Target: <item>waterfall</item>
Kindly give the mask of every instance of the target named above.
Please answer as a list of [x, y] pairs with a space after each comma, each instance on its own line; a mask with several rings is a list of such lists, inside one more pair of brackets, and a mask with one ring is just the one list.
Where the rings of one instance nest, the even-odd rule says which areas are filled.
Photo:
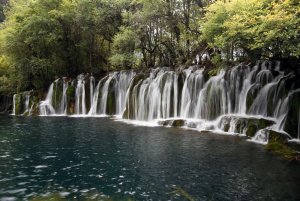
[[202, 89], [204, 84], [204, 81], [203, 70], [198, 70], [193, 73], [193, 70], [194, 69], [190, 68], [184, 71], [186, 77], [185, 80], [182, 91], [181, 105], [180, 112], [181, 117], [188, 118], [194, 117], [195, 116], [194, 109], [196, 106], [198, 101], [197, 100]]
[[135, 75], [135, 72], [131, 71], [121, 71], [118, 76], [116, 85], [116, 114], [118, 115], [122, 115], [124, 111], [126, 102], [126, 93], [129, 86], [130, 82]]
[[50, 86], [48, 90], [48, 92], [45, 100], [40, 102], [39, 108], [40, 114], [40, 115], [44, 116], [48, 115], [52, 115], [55, 114], [55, 110], [52, 105], [52, 101], [53, 93], [54, 83], [55, 83], [59, 80], [57, 80], [53, 82]]
[[67, 96], [68, 82], [64, 79], [63, 78], [63, 83], [62, 96], [59, 109], [58, 113], [61, 114], [66, 114], [67, 112]]
[[109, 90], [108, 91], [110, 83], [115, 77], [117, 73], [115, 72], [111, 74], [110, 74], [108, 78], [104, 84], [104, 86], [103, 86], [101, 94], [102, 94], [100, 106], [100, 114], [102, 115], [106, 115], [107, 103], [108, 94]]
[[78, 115], [85, 115], [86, 113], [86, 106], [85, 89], [85, 84], [84, 75], [82, 74], [78, 76], [77, 80], [77, 84], [75, 98], [75, 114]]
[[23, 114], [24, 116], [26, 113], [30, 113], [30, 107], [29, 109], [30, 99], [30, 93], [26, 93], [25, 98], [25, 110]]
[[97, 111], [99, 110], [97, 110], [99, 103], [98, 104], [99, 94], [100, 88], [102, 84], [107, 77], [105, 77], [99, 81], [95, 89], [95, 92], [93, 93], [93, 97], [92, 99], [90, 111], [88, 113], [89, 116], [93, 115], [97, 115]]
[[[199, 130], [209, 130], [248, 135], [249, 131], [247, 126], [251, 125], [255, 122], [255, 128], [252, 140], [263, 142], [268, 138], [268, 128], [281, 132], [285, 132], [287, 119], [290, 118], [288, 114], [293, 101], [300, 90], [289, 83], [295, 78], [295, 73], [286, 73], [280, 70], [279, 63], [275, 67], [269, 62], [259, 62], [253, 67], [240, 65], [226, 70], [221, 70], [213, 76], [207, 74], [206, 70], [193, 66], [187, 69], [175, 71], [169, 68], [157, 68], [138, 73], [131, 70], [115, 72], [111, 72], [96, 83], [97, 78], [81, 74], [69, 85], [66, 79], [54, 81], [49, 88], [46, 99], [40, 103], [40, 115], [66, 114], [67, 108], [74, 106], [74, 111], [70, 114], [83, 115], [114, 115], [118, 117], [132, 120], [157, 122], [162, 120], [179, 119], [183, 120], [180, 125]], [[293, 128], [296, 134], [292, 134], [296, 138], [300, 138], [300, 122], [297, 128]], [[68, 87], [74, 87], [74, 94], [68, 92], [71, 97], [67, 98], [67, 93]], [[260, 121], [269, 122], [263, 127], [258, 126]], [[16, 102], [16, 95], [13, 100]], [[70, 101], [71, 106], [67, 105]]]
[[95, 85], [95, 79], [92, 75], [90, 78], [90, 87], [89, 85], [90, 89], [90, 108], [92, 106], [93, 102], [94, 89]]
[[[131, 110], [134, 115], [134, 119], [140, 120], [149, 121], [156, 119], [175, 117], [174, 116], [175, 113], [177, 117], [177, 100], [178, 92], [173, 92], [178, 88], [177, 83], [174, 84], [174, 80], [177, 82], [177, 76], [175, 72], [164, 69], [155, 69], [150, 72], [150, 76], [144, 80], [139, 82], [134, 88], [133, 86], [132, 94], [127, 93], [127, 100], [132, 102], [126, 105], [133, 105], [133, 107], [127, 109]], [[172, 95], [174, 96], [172, 100]], [[176, 107], [176, 109], [173, 108]]]
[[17, 94], [14, 94], [13, 97], [13, 108], [12, 115], [16, 115], [16, 100]]

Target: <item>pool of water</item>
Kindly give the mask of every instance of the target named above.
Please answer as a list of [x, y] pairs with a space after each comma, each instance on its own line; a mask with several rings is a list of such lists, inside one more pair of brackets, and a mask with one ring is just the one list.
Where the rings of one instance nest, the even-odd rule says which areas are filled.
[[134, 126], [106, 118], [37, 117], [14, 117], [0, 116], [0, 200], [30, 200], [54, 197], [63, 198], [67, 200], [173, 200], [218, 200], [222, 201], [261, 200], [291, 201], [300, 199], [300, 166], [283, 161], [264, 150], [263, 146], [249, 142], [239, 137], [205, 133], [175, 128]]

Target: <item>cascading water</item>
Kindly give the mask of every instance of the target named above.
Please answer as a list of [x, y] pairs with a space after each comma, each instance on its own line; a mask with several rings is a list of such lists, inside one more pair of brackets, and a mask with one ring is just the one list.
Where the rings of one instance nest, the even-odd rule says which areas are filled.
[[30, 113], [30, 106], [29, 108], [30, 104], [29, 106], [30, 102], [30, 93], [26, 93], [25, 98], [26, 96], [25, 103], [25, 110], [23, 114], [24, 116], [26, 113]]
[[77, 84], [75, 98], [75, 114], [78, 115], [85, 115], [86, 113], [86, 105], [85, 88], [85, 84], [84, 75], [82, 74], [78, 76], [77, 80]]
[[175, 72], [164, 69], [158, 70], [151, 70], [149, 77], [144, 80], [139, 82], [136, 86], [133, 87], [132, 93], [127, 93], [126, 97], [128, 109], [130, 113], [134, 113], [132, 119], [142, 120], [147, 121], [151, 121], [155, 119], [168, 118], [172, 117], [177, 116], [177, 109], [178, 91], [174, 92], [177, 88], [177, 83], [173, 84], [175, 79], [177, 82], [177, 76]]
[[88, 114], [89, 116], [93, 115], [97, 115], [98, 104], [99, 94], [100, 88], [102, 84], [106, 77], [102, 79], [101, 79], [97, 85], [94, 91], [91, 103], [91, 107], [89, 112]]
[[52, 100], [54, 84], [55, 83], [59, 80], [55, 80], [50, 86], [45, 100], [40, 102], [39, 109], [40, 115], [44, 116], [51, 115], [55, 114], [55, 110], [53, 106], [52, 105]]
[[194, 113], [195, 109], [196, 107], [197, 109], [197, 100], [200, 100], [202, 96], [198, 99], [199, 95], [201, 92], [203, 88], [204, 82], [203, 70], [197, 70], [194, 72], [192, 72], [192, 69], [187, 69], [189, 70], [185, 70], [185, 74], [186, 78], [183, 87], [182, 93], [180, 113], [181, 117], [188, 118], [194, 117], [195, 115], [196, 119], [198, 117], [197, 113]]
[[114, 79], [117, 73], [116, 72], [111, 74], [110, 74], [108, 78], [104, 84], [103, 88], [102, 89], [101, 95], [102, 95], [100, 104], [100, 108], [98, 109], [100, 109], [99, 113], [102, 115], [105, 115], [106, 114], [107, 106], [107, 101], [109, 89], [110, 82]]
[[[222, 70], [214, 76], [208, 76], [204, 69], [199, 69], [194, 66], [182, 71], [174, 71], [168, 68], [162, 68], [152, 69], [148, 72], [137, 74], [133, 71], [126, 71], [114, 72], [101, 79], [95, 87], [96, 79], [92, 76], [87, 79], [85, 75], [81, 74], [73, 81], [76, 85], [68, 85], [68, 82], [64, 82], [61, 90], [56, 83], [54, 89], [53, 82], [50, 87], [45, 101], [40, 104], [40, 115], [66, 114], [67, 108], [72, 106], [72, 101], [67, 101], [66, 92], [68, 87], [75, 86], [74, 101], [74, 115], [115, 115], [128, 119], [143, 121], [158, 121], [172, 119], [183, 119], [185, 126], [200, 130], [211, 130], [232, 133], [246, 134], [253, 137], [252, 139], [263, 143], [267, 142], [269, 129], [284, 132], [289, 109], [291, 104], [291, 97], [300, 90], [285, 84], [294, 77], [293, 73], [283, 73], [278, 66], [274, 67], [268, 62], [263, 62], [253, 67], [245, 66], [237, 66], [226, 71]], [[53, 89], [58, 94], [62, 95], [59, 110], [52, 106], [53, 99]], [[296, 139], [300, 134], [300, 126], [298, 126]], [[88, 79], [89, 86], [85, 84]], [[64, 91], [59, 93], [55, 90]]]
[[118, 74], [117, 81], [115, 86], [116, 94], [116, 114], [118, 115], [122, 115], [124, 111], [126, 102], [126, 93], [129, 86], [130, 82], [135, 75], [136, 73], [133, 71], [122, 71]]
[[12, 115], [16, 115], [16, 100], [17, 94], [14, 94], [13, 97], [13, 108]]
[[63, 115], [67, 114], [67, 96], [68, 82], [64, 79], [63, 78], [63, 83], [62, 96], [60, 104], [58, 113], [61, 114], [65, 114]]
[[95, 85], [95, 79], [92, 75], [90, 78], [90, 106], [92, 106], [93, 102], [94, 89]]

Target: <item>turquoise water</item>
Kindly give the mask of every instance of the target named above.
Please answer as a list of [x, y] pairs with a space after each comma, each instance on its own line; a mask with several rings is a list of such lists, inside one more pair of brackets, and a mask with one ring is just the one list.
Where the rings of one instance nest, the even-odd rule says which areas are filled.
[[64, 197], [68, 200], [106, 200], [110, 198], [114, 200], [185, 200], [188, 196], [183, 191], [196, 200], [218, 200], [222, 201], [261, 200], [291, 201], [300, 199], [300, 166], [282, 161], [264, 150], [263, 146], [248, 142], [238, 137], [196, 132], [182, 129], [172, 128], [135, 126], [105, 118], [34, 117], [8, 117], [0, 116], [0, 200], [30, 200], [37, 197], [47, 197], [55, 195]]

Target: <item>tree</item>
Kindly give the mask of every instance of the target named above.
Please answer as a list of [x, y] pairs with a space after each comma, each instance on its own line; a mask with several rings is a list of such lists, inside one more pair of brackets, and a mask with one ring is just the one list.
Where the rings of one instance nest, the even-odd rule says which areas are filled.
[[105, 0], [97, 0], [93, 1], [81, 0], [39, 0], [35, 1], [31, 0], [14, 0], [10, 2], [7, 19], [4, 23], [0, 33], [3, 43], [1, 54], [8, 58], [18, 73], [20, 90], [47, 88], [50, 82], [57, 76], [69, 76], [73, 77], [80, 73], [87, 72], [96, 74], [107, 70], [108, 62], [108, 57], [110, 56], [112, 39], [118, 30], [122, 19], [120, 7]]
[[234, 51], [241, 49], [247, 53], [250, 57], [255, 59], [264, 58], [271, 58], [271, 57], [279, 59], [284, 57], [295, 56], [299, 56], [300, 38], [299, 28], [300, 26], [300, 12], [298, 8], [300, 7], [299, 1], [293, 0], [283, 0], [279, 1], [265, 0], [233, 0], [229, 2], [218, 1], [207, 8], [208, 11], [201, 23], [203, 24], [201, 28], [203, 40], [208, 42], [211, 47], [216, 47], [226, 54], [228, 60], [233, 59]]

